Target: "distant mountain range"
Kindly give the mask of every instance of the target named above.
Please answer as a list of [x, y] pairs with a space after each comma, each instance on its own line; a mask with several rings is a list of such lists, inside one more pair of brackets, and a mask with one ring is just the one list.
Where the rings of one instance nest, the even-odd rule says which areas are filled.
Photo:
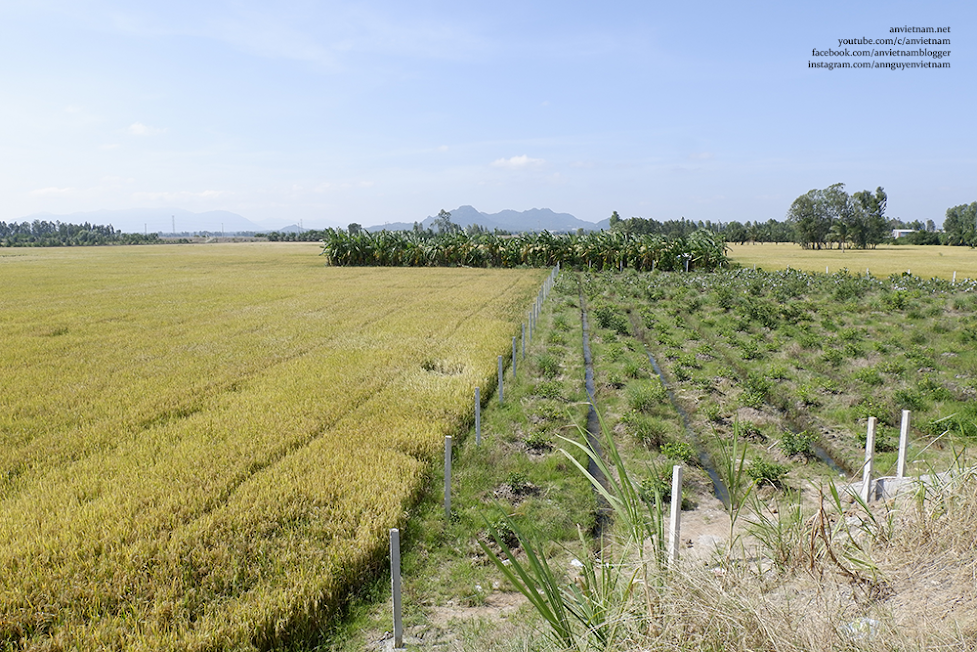
[[[567, 232], [582, 229], [588, 231], [609, 230], [609, 219], [594, 223], [581, 220], [568, 213], [557, 213], [547, 208], [522, 211], [505, 210], [492, 214], [481, 212], [468, 204], [451, 211], [451, 222], [464, 227], [475, 224], [491, 230], [498, 229], [512, 232], [535, 231]], [[385, 230], [392, 231], [413, 229], [413, 223], [398, 222], [368, 227], [367, 230], [374, 232]], [[435, 228], [436, 216], [429, 216], [420, 222], [423, 228]]]
[[18, 222], [38, 220], [76, 224], [111, 225], [117, 231], [125, 233], [195, 233], [204, 232], [229, 234], [243, 232], [281, 231], [299, 230], [298, 225], [284, 226], [286, 222], [278, 221], [274, 224], [252, 222], [240, 215], [229, 211], [213, 211], [198, 213], [176, 208], [136, 208], [117, 210], [101, 210], [58, 215], [47, 213], [38, 213], [21, 218]]
[[[231, 234], [245, 232], [299, 232], [307, 230], [296, 224], [288, 224], [282, 220], [267, 220], [257, 223], [231, 211], [213, 211], [198, 213], [176, 208], [137, 208], [117, 210], [102, 210], [65, 214], [37, 213], [21, 218], [17, 222], [31, 222], [37, 220], [75, 224], [112, 225], [116, 231], [127, 233], [149, 233], [175, 234], [207, 232]], [[609, 230], [609, 220], [594, 223], [581, 220], [568, 213], [557, 213], [547, 208], [522, 211], [506, 210], [492, 214], [480, 212], [471, 206], [465, 205], [451, 211], [451, 221], [463, 227], [476, 224], [489, 230], [499, 229], [512, 232], [548, 230], [554, 232]], [[413, 222], [397, 222], [367, 227], [370, 232], [405, 230], [413, 229]], [[423, 228], [434, 228], [436, 216], [428, 216], [421, 221]]]

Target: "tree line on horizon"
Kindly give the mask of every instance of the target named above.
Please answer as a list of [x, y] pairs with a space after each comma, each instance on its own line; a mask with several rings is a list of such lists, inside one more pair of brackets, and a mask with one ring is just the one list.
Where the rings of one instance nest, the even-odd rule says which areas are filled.
[[[887, 195], [881, 186], [872, 192], [866, 190], [849, 195], [840, 183], [824, 189], [814, 189], [797, 198], [788, 210], [785, 220], [730, 222], [695, 221], [684, 219], [660, 221], [638, 217], [622, 219], [615, 210], [610, 217], [610, 233], [632, 236], [655, 235], [670, 239], [687, 238], [696, 231], [705, 230], [730, 243], [775, 243], [794, 242], [805, 248], [816, 249], [838, 247], [873, 248], [882, 243], [930, 245], [977, 246], [977, 202], [947, 208], [942, 230], [937, 230], [933, 220], [908, 222], [885, 216]], [[0, 246], [75, 246], [117, 244], [151, 244], [165, 242], [156, 234], [121, 233], [110, 226], [86, 224], [79, 225], [35, 220], [30, 223], [0, 222]], [[409, 232], [414, 240], [429, 240], [460, 233], [472, 238], [511, 236], [509, 232], [498, 229], [491, 231], [476, 224], [464, 226], [452, 223], [450, 212], [442, 210], [431, 228], [416, 222]], [[325, 242], [337, 229], [328, 229], [293, 232], [274, 232], [253, 235], [272, 241]], [[345, 231], [351, 235], [370, 234], [360, 224], [351, 223]], [[896, 239], [891, 234], [896, 228], [914, 231]], [[579, 229], [574, 235], [583, 236], [585, 232]]]
[[156, 233], [143, 235], [116, 231], [111, 225], [93, 225], [87, 222], [79, 225], [54, 221], [34, 220], [33, 222], [11, 223], [0, 222], [0, 246], [11, 247], [33, 247], [84, 246], [115, 244], [154, 244], [163, 242]]

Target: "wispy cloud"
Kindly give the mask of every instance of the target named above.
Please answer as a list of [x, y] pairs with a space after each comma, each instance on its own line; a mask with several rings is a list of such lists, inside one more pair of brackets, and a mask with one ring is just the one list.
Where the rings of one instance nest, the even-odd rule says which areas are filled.
[[693, 153], [689, 155], [689, 159], [696, 160], [708, 160], [714, 158], [714, 154], [711, 152], [700, 152], [698, 153]]
[[521, 169], [536, 168], [541, 166], [545, 163], [544, 159], [531, 158], [526, 155], [521, 155], [508, 158], [499, 158], [492, 162], [491, 166], [500, 168], [513, 169]]
[[30, 192], [31, 195], [37, 196], [58, 195], [72, 192], [75, 188], [67, 187], [62, 188], [54, 187], [47, 187], [45, 188], [36, 189]]
[[140, 122], [135, 122], [126, 128], [126, 132], [135, 136], [146, 136], [157, 135], [165, 132], [165, 129], [156, 128], [148, 126]]

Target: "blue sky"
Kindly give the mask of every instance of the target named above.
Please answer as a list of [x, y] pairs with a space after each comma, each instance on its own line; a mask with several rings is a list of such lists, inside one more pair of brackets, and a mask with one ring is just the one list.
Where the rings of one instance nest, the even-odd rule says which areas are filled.
[[[254, 221], [299, 222], [308, 227], [412, 221], [467, 203], [486, 212], [546, 207], [594, 222], [610, 216], [729, 221], [783, 219], [794, 197], [842, 181], [850, 192], [883, 186], [889, 195], [889, 216], [940, 222], [947, 207], [977, 201], [977, 2], [674, 2], [301, 2], [221, 1], [174, 2], [5, 0], [0, 5], [0, 197], [0, 220], [8, 222], [39, 211], [56, 213], [146, 207], [234, 211]], [[949, 26], [952, 45], [924, 47], [951, 50], [949, 70], [819, 70], [807, 68], [814, 49], [839, 48], [838, 38], [888, 38], [890, 26]]]

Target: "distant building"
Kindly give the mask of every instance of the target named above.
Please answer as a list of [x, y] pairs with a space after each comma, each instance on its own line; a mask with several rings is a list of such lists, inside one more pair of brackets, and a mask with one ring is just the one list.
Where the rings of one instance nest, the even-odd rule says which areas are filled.
[[892, 232], [892, 236], [895, 240], [903, 236], [911, 233], [915, 233], [917, 231], [914, 229], [893, 229]]

